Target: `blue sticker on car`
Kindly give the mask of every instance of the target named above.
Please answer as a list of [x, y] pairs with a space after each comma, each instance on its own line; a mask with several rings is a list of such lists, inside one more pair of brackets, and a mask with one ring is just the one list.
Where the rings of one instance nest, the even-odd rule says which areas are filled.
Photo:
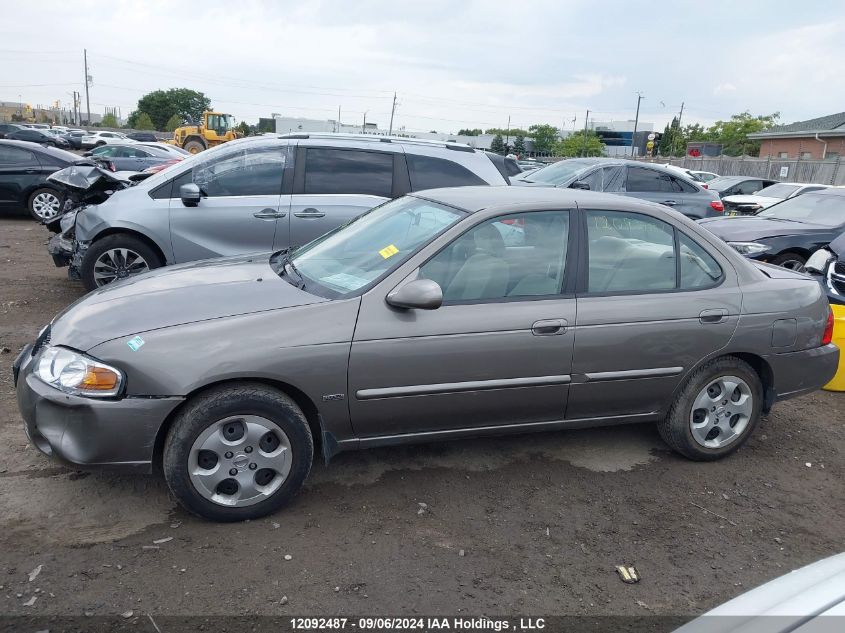
[[127, 344], [133, 352], [138, 351], [145, 343], [144, 339], [139, 336], [136, 336], [128, 341], [127, 340]]

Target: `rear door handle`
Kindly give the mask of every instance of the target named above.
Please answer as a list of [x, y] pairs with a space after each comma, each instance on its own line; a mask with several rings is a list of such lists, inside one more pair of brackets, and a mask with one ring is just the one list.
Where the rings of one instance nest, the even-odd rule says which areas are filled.
[[302, 218], [321, 218], [325, 216], [325, 212], [322, 212], [315, 208], [307, 208], [299, 212], [294, 213], [295, 217]]
[[675, 206], [679, 203], [677, 201], [673, 200], [665, 200], [667, 201], [663, 201], [662, 204], [668, 206]]
[[549, 320], [540, 320], [533, 323], [532, 328], [532, 334], [536, 336], [549, 336], [563, 334], [566, 330], [568, 323], [567, 319], [551, 319]]
[[721, 308], [717, 309], [707, 309], [700, 312], [699, 318], [701, 323], [706, 324], [722, 323], [728, 314], [727, 309]]
[[282, 218], [286, 216], [286, 212], [278, 211], [270, 208], [266, 208], [262, 210], [253, 214], [254, 217], [260, 219], [275, 219]]

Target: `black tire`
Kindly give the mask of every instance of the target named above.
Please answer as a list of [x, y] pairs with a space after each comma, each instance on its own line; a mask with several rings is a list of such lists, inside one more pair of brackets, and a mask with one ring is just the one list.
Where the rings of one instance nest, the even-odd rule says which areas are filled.
[[[163, 473], [171, 493], [186, 509], [196, 515], [213, 521], [230, 522], [254, 519], [273, 513], [289, 502], [302, 486], [310, 471], [314, 452], [313, 438], [306, 418], [295, 402], [281, 391], [259, 383], [239, 383], [216, 387], [190, 400], [176, 416], [166, 438], [163, 453]], [[202, 432], [212, 425], [228, 416], [259, 415], [278, 426], [290, 441], [292, 464], [286, 479], [270, 497], [253, 505], [241, 507], [228, 507], [215, 503], [198, 492], [191, 480], [188, 469], [191, 447]]]
[[183, 146], [185, 150], [192, 154], [200, 153], [206, 149], [206, 145], [201, 141], [197, 139], [194, 138], [187, 140]]
[[793, 270], [803, 270], [804, 265], [806, 262], [806, 257], [796, 252], [785, 252], [777, 256], [770, 261], [771, 264], [784, 267]]
[[[54, 197], [58, 202], [58, 208], [56, 213], [60, 215], [64, 200], [63, 196], [57, 190], [47, 187], [42, 187], [32, 192], [27, 200], [27, 209], [32, 218], [40, 222], [48, 218], [39, 214], [35, 209], [37, 200], [45, 195], [45, 194]], [[54, 215], [50, 217], [56, 217]]]
[[[725, 356], [709, 362], [694, 372], [687, 380], [665, 418], [657, 426], [662, 439], [674, 450], [687, 458], [698, 461], [713, 461], [729, 455], [741, 447], [751, 434], [759, 421], [763, 405], [763, 386], [759, 376], [750, 365], [738, 358], [731, 356]], [[728, 445], [718, 448], [709, 448], [698, 443], [693, 436], [690, 423], [694, 399], [705, 387], [721, 376], [735, 376], [745, 381], [751, 389], [753, 400], [753, 411], [743, 432]]]
[[127, 249], [141, 256], [146, 262], [150, 270], [164, 266], [164, 261], [157, 251], [140, 238], [127, 234], [114, 234], [95, 241], [90, 247], [83, 258], [80, 269], [81, 280], [88, 291], [93, 290], [106, 284], [98, 284], [94, 272], [95, 264], [100, 256], [111, 249]]

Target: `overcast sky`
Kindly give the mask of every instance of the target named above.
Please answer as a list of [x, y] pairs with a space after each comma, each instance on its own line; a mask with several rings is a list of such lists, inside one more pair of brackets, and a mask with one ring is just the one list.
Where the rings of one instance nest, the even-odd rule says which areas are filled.
[[159, 88], [187, 87], [206, 92], [215, 107], [251, 123], [272, 113], [334, 120], [339, 105], [343, 123], [361, 123], [364, 117], [387, 128], [394, 90], [399, 94], [394, 129], [454, 132], [463, 127], [504, 127], [510, 115], [512, 127], [543, 123], [581, 128], [588, 108], [593, 120], [633, 119], [638, 90], [644, 95], [640, 118], [661, 128], [685, 102], [684, 122], [709, 123], [747, 109], [756, 114], [780, 111], [785, 123], [845, 110], [845, 2], [718, 1], [534, 0], [422, 0], [407, 2], [393, 0], [203, 1], [45, 1], [7, 3], [0, 21], [0, 100], [47, 104], [59, 99], [69, 105], [73, 90], [83, 90], [83, 47], [87, 47], [92, 84], [90, 97], [92, 113], [117, 105], [125, 117], [144, 93]]

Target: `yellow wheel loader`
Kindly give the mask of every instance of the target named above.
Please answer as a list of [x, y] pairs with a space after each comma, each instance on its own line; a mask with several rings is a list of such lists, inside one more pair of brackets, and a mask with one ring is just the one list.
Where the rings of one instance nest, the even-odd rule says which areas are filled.
[[198, 153], [206, 149], [235, 139], [240, 136], [235, 130], [234, 116], [227, 114], [205, 111], [202, 116], [202, 121], [197, 125], [182, 126], [175, 130], [173, 140], [168, 142], [184, 149], [192, 154]]

